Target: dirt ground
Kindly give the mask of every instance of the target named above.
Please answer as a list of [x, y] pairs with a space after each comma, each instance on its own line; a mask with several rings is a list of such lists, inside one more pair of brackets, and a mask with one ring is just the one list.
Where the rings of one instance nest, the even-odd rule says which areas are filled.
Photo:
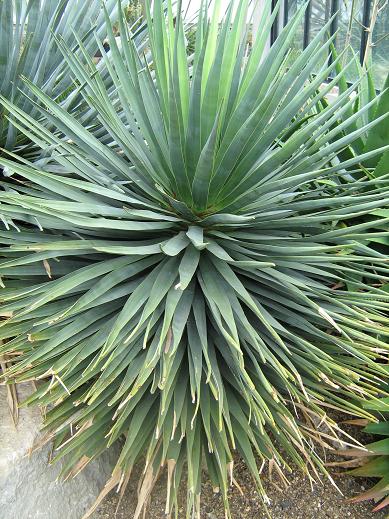
[[[380, 512], [372, 513], [373, 502], [353, 504], [347, 502], [345, 497], [351, 497], [372, 486], [372, 480], [356, 479], [349, 476], [339, 476], [334, 478], [343, 495], [328, 481], [315, 485], [312, 490], [308, 481], [296, 471], [288, 478], [291, 485], [286, 489], [275, 486], [276, 481], [271, 482], [265, 473], [263, 482], [271, 502], [268, 508], [272, 519], [389, 519], [388, 513]], [[230, 489], [230, 505], [233, 519], [264, 519], [269, 518], [263, 510], [262, 502], [243, 463], [238, 460], [234, 468], [234, 476], [243, 491], [243, 496], [236, 487]], [[113, 493], [105, 500], [90, 519], [132, 519], [136, 504], [136, 477], [134, 477], [128, 488], [116, 514], [118, 499], [117, 494]], [[220, 496], [214, 493], [211, 486], [204, 476], [204, 483], [202, 489], [202, 498], [201, 519], [224, 519], [224, 514]], [[164, 511], [166, 492], [166, 481], [162, 476], [154, 490], [150, 506], [144, 519], [166, 519]], [[179, 519], [185, 519], [185, 489], [181, 494], [181, 507], [179, 513]]]
[[[262, 475], [262, 482], [270, 501], [265, 513], [263, 502], [243, 461], [237, 458], [234, 463], [233, 475], [241, 490], [235, 486], [230, 488], [229, 499], [232, 519], [296, 519], [389, 519], [389, 510], [373, 513], [374, 501], [351, 503], [347, 500], [374, 486], [377, 479], [354, 478], [338, 467], [330, 467], [329, 471], [338, 489], [326, 477], [312, 487], [308, 479], [297, 469], [286, 475], [289, 482], [287, 489], [282, 483], [278, 475], [274, 473], [271, 478], [265, 468]], [[141, 467], [134, 472], [120, 505], [118, 494], [112, 491], [89, 519], [133, 519], [137, 501], [137, 487], [138, 477], [141, 473]], [[201, 493], [201, 519], [225, 519], [221, 496], [214, 493], [206, 474], [203, 474], [203, 481]], [[164, 512], [166, 500], [166, 477], [162, 474], [153, 490], [150, 505], [143, 519], [168, 519]], [[375, 440], [372, 436], [364, 433], [362, 429], [346, 423], [349, 417], [338, 413], [330, 413], [332, 417], [348, 435], [349, 440], [343, 436], [343, 440], [350, 441], [353, 437], [363, 445]], [[186, 489], [183, 483], [179, 498], [179, 519], [186, 519]], [[343, 461], [342, 459], [331, 451], [322, 451], [320, 455], [327, 463]], [[341, 445], [330, 442], [336, 450]], [[185, 473], [182, 480], [185, 484]]]

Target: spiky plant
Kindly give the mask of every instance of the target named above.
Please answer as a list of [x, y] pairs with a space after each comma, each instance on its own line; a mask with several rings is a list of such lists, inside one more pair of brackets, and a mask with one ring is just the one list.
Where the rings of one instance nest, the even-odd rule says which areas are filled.
[[[355, 141], [351, 147], [354, 153], [361, 153], [379, 148], [388, 143], [389, 127], [389, 119], [387, 116], [381, 124], [374, 126], [363, 136]], [[362, 106], [364, 106], [377, 98], [377, 89], [371, 71], [359, 67], [360, 83], [359, 87], [360, 91], [360, 95], [353, 109], [355, 111]], [[383, 175], [387, 174], [389, 170], [389, 151], [386, 151], [362, 162], [363, 170], [363, 174], [372, 179], [376, 178], [378, 179]], [[370, 109], [366, 111], [360, 124], [365, 124], [375, 120], [378, 117], [389, 114], [389, 75], [388, 73], [382, 93], [378, 102], [372, 105]], [[371, 239], [372, 245], [387, 254], [389, 250], [389, 236], [376, 237], [372, 234]], [[378, 216], [385, 217], [389, 217], [389, 211], [386, 209], [377, 209], [367, 219]], [[344, 79], [341, 83], [341, 90], [347, 89]]]
[[[359, 466], [349, 473], [356, 476], [380, 478], [378, 482], [369, 489], [352, 498], [351, 501], [356, 502], [373, 499], [377, 503], [373, 511], [379, 511], [389, 505], [389, 398], [385, 396], [377, 400], [365, 402], [365, 408], [373, 411], [379, 421], [374, 423], [370, 423], [365, 427], [364, 432], [379, 437], [376, 441], [367, 444], [364, 450], [358, 449], [349, 449], [340, 452], [345, 456], [353, 457], [352, 464], [356, 462]], [[352, 144], [352, 148], [356, 153], [378, 148], [388, 141], [389, 119], [387, 118], [383, 123], [374, 127], [366, 134]], [[373, 77], [370, 70], [365, 71], [359, 66], [360, 83], [359, 88], [361, 93], [354, 107], [354, 111], [377, 97], [377, 91]], [[363, 162], [363, 174], [372, 179], [379, 178], [389, 170], [389, 152], [385, 151]], [[364, 116], [364, 123], [369, 122], [382, 115], [389, 113], [389, 74], [383, 87], [383, 93], [376, 105], [369, 109]], [[389, 236], [381, 236], [375, 237], [374, 232], [370, 238], [370, 246], [381, 251], [388, 256], [389, 248]], [[377, 209], [364, 219], [368, 221], [380, 217], [385, 218], [389, 217], [389, 209]], [[389, 370], [385, 365], [386, 373], [385, 382], [381, 389], [387, 395], [389, 391], [388, 378]], [[389, 284], [382, 279], [382, 289], [389, 294]], [[346, 81], [341, 81], [341, 90], [346, 88]]]
[[[359, 79], [358, 84], [358, 95], [354, 101], [354, 105], [350, 107], [345, 115], [346, 118], [353, 115], [359, 110], [369, 104], [369, 108], [365, 110], [360, 120], [350, 125], [341, 132], [345, 136], [380, 117], [383, 117], [382, 123], [373, 126], [354, 141], [340, 153], [340, 159], [345, 160], [357, 155], [381, 148], [387, 144], [389, 140], [389, 93], [389, 73], [386, 79], [382, 94], [379, 94], [370, 67], [360, 65], [358, 57], [354, 56], [355, 68], [358, 72]], [[385, 150], [361, 162], [361, 170], [350, 174], [356, 179], [368, 178], [372, 180], [388, 173], [389, 169], [389, 151]], [[373, 232], [369, 236], [370, 245], [384, 254], [388, 255], [389, 249], [389, 237], [377, 235]], [[375, 210], [370, 214], [363, 217], [357, 217], [358, 223], [373, 221], [371, 230], [375, 230], [375, 222], [377, 217], [389, 218], [389, 210], [380, 208]], [[340, 93], [347, 91], [348, 87], [345, 75], [339, 80], [339, 89]], [[327, 100], [322, 100], [320, 104], [322, 109], [328, 106]], [[341, 73], [341, 65], [339, 62], [336, 67], [337, 72]], [[337, 57], [336, 49], [332, 48], [333, 57]], [[342, 117], [337, 123], [342, 123]]]
[[[373, 500], [377, 503], [373, 511], [379, 511], [389, 505], [389, 423], [388, 419], [389, 415], [389, 385], [386, 381], [382, 388], [386, 396], [376, 400], [365, 403], [365, 407], [373, 411], [376, 416], [376, 423], [370, 423], [365, 427], [364, 432], [378, 437], [376, 441], [367, 444], [364, 450], [360, 449], [349, 449], [339, 452], [345, 456], [352, 457], [351, 464], [357, 463], [358, 467], [348, 472], [356, 476], [375, 478], [379, 478], [379, 481], [369, 489], [352, 498], [351, 501], [356, 502], [367, 500]], [[345, 462], [338, 465], [348, 466], [351, 462]], [[389, 372], [388, 366], [385, 366], [387, 374], [386, 379], [387, 381]]]
[[[106, 37], [105, 19], [100, 0], [0, 0], [0, 94], [34, 117], [38, 117], [39, 113], [32, 102], [22, 92], [26, 92], [23, 76], [44, 89], [51, 97], [67, 101], [67, 107], [76, 105], [77, 97], [74, 91], [74, 83], [62, 55], [55, 42], [55, 36], [61, 36], [69, 47], [76, 51], [78, 46], [78, 39], [82, 40], [87, 50], [93, 55], [98, 49], [97, 39], [101, 41]], [[5, 111], [0, 108], [0, 148], [12, 150], [29, 142], [28, 135], [18, 132], [16, 125], [10, 125]], [[118, 0], [106, 0], [105, 5], [109, 15], [114, 21], [118, 14]]]
[[[270, 459], [280, 470], [294, 463], [313, 476], [325, 470], [313, 441], [315, 417], [326, 420], [326, 404], [363, 417], [370, 416], [353, 397], [374, 395], [383, 369], [373, 361], [389, 350], [383, 339], [389, 333], [384, 314], [389, 302], [389, 295], [378, 288], [365, 292], [368, 282], [389, 277], [387, 258], [365, 246], [368, 225], [346, 225], [350, 220], [387, 204], [388, 176], [382, 176], [379, 182], [353, 181], [345, 173], [376, 153], [372, 151], [341, 163], [338, 153], [383, 117], [345, 136], [340, 132], [362, 116], [367, 106], [335, 126], [351, 105], [352, 86], [322, 112], [316, 105], [340, 78], [319, 89], [337, 63], [324, 64], [315, 77], [327, 32], [327, 24], [293, 64], [288, 61], [288, 48], [305, 10], [301, 7], [269, 51], [264, 51], [274, 17], [268, 4], [250, 55], [246, 55], [248, 1], [231, 3], [220, 27], [218, 21], [218, 3], [210, 21], [205, 7], [200, 10], [194, 56], [187, 58], [182, 18], [173, 19], [171, 3], [165, 19], [159, 1], [147, 12], [153, 66], [151, 71], [129, 38], [123, 38], [121, 53], [110, 30], [111, 57], [102, 55], [117, 91], [117, 103], [113, 106], [92, 60], [75, 56], [62, 42], [60, 47], [90, 106], [98, 112], [99, 121], [111, 136], [115, 147], [104, 145], [44, 92], [27, 82], [42, 117], [67, 137], [65, 141], [4, 98], [2, 103], [37, 144], [52, 149], [52, 162], [67, 171], [67, 175], [52, 174], [33, 164], [0, 158], [2, 165], [19, 180], [0, 195], [0, 211], [4, 224], [0, 269], [3, 281], [0, 338], [7, 340], [0, 352], [14, 356], [15, 362], [7, 374], [8, 381], [41, 380], [37, 390], [27, 403], [48, 406], [45, 424], [48, 437], [55, 437], [56, 459], [65, 458], [64, 474], [74, 475], [109, 446], [124, 437], [120, 458], [108, 486], [124, 486], [136, 462], [145, 459], [136, 514], [138, 518], [162, 466], [167, 466], [167, 513], [175, 509], [179, 484], [186, 465], [188, 512], [199, 509], [202, 459], [214, 486], [220, 489], [226, 511], [235, 450], [243, 457], [265, 500], [259, 465]], [[354, 292], [342, 289], [345, 279], [363, 275]], [[387, 218], [378, 221], [379, 235], [387, 235]], [[119, 20], [121, 35], [127, 34], [124, 20]]]
[[[377, 118], [389, 114], [389, 73], [382, 90], [382, 95], [378, 95], [378, 87], [371, 72], [372, 64], [362, 66], [359, 64], [358, 57], [354, 56], [353, 62], [358, 74], [358, 95], [346, 113], [346, 117], [351, 116], [356, 113], [360, 109], [369, 105], [360, 119], [348, 127], [344, 134], [349, 133], [373, 121]], [[349, 148], [344, 151], [344, 159], [354, 155], [352, 150], [359, 155], [379, 148], [388, 144], [389, 123], [389, 119], [385, 118], [380, 125], [373, 126], [369, 130], [352, 142]], [[389, 153], [387, 150], [363, 161], [362, 165], [364, 166], [363, 172], [370, 178], [378, 177], [387, 174], [389, 167]], [[339, 82], [339, 90], [342, 94], [349, 88], [344, 74]], [[341, 71], [342, 65], [338, 62], [336, 69], [339, 74]], [[332, 47], [332, 55], [337, 58], [337, 53], [334, 47]]]
[[[61, 36], [73, 52], [77, 52], [79, 39], [93, 56], [99, 48], [96, 38], [102, 42], [106, 35], [105, 19], [100, 0], [0, 0], [0, 94], [14, 103], [34, 118], [39, 117], [39, 112], [31, 101], [22, 92], [27, 93], [22, 77], [26, 77], [42, 88], [53, 98], [64, 104], [68, 111], [76, 112], [85, 125], [100, 131], [99, 135], [101, 139], [105, 135], [96, 125], [96, 115], [83, 100], [76, 88], [72, 77], [55, 40]], [[38, 151], [39, 147], [32, 145], [29, 135], [19, 131], [17, 123], [11, 124], [6, 110], [0, 104], [0, 155], [13, 152], [36, 160], [40, 154], [43, 166], [47, 161]], [[105, 5], [111, 19], [116, 21], [119, 10], [117, 0], [106, 0]], [[145, 42], [145, 24], [139, 24], [138, 30], [131, 36], [140, 48]], [[12, 414], [15, 420], [17, 416], [16, 397], [15, 389], [9, 388], [9, 400], [12, 404]], [[5, 357], [0, 358], [1, 368], [6, 366]], [[0, 178], [6, 176], [0, 165]], [[106, 75], [100, 66], [100, 72], [106, 80]], [[108, 89], [111, 83], [105, 81]], [[122, 3], [128, 4], [128, 0]]]

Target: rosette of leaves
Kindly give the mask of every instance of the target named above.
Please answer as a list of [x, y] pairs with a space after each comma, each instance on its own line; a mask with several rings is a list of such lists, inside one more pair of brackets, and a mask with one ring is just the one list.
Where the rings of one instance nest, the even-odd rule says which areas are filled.
[[[101, 54], [116, 89], [115, 105], [86, 50], [80, 59], [62, 42], [58, 43], [85, 97], [116, 146], [106, 145], [38, 87], [26, 82], [48, 127], [3, 98], [4, 105], [36, 143], [52, 150], [52, 159], [69, 173], [54, 175], [27, 161], [0, 160], [19, 180], [0, 194], [0, 212], [3, 223], [0, 271], [2, 278], [0, 339], [7, 339], [0, 352], [14, 357], [7, 381], [40, 380], [37, 392], [25, 403], [49, 406], [44, 423], [48, 438], [55, 437], [55, 459], [65, 458], [63, 474], [71, 477], [108, 447], [123, 438], [120, 459], [104, 492], [117, 485], [123, 490], [137, 461], [144, 460], [136, 518], [140, 515], [162, 467], [167, 467], [167, 514], [175, 510], [181, 478], [186, 474], [188, 514], [199, 509], [203, 462], [214, 486], [219, 488], [228, 515], [228, 488], [233, 481], [233, 453], [241, 455], [266, 501], [260, 478], [261, 467], [268, 459], [280, 470], [290, 470], [290, 461], [313, 477], [326, 470], [314, 445], [316, 416], [325, 421], [327, 405], [364, 417], [370, 416], [356, 398], [373, 396], [383, 369], [375, 360], [386, 353], [388, 294], [377, 287], [367, 291], [367, 283], [389, 277], [386, 257], [367, 247], [366, 224], [337, 225], [385, 206], [389, 188], [385, 174], [379, 182], [351, 180], [345, 173], [378, 152], [374, 150], [341, 162], [339, 152], [381, 120], [383, 116], [345, 136], [342, 131], [361, 118], [368, 105], [336, 125], [351, 104], [352, 86], [321, 112], [317, 104], [339, 80], [339, 75], [320, 91], [319, 87], [337, 65], [325, 63], [314, 77], [321, 61], [327, 25], [293, 63], [288, 60], [288, 48], [305, 10], [301, 7], [268, 52], [266, 44], [274, 18], [269, 3], [250, 55], [246, 55], [248, 1], [231, 3], [220, 25], [218, 2], [210, 19], [204, 2], [199, 14], [194, 55], [188, 59], [182, 16], [175, 18], [169, 2], [165, 18], [160, 1], [147, 11], [152, 71], [129, 38], [123, 38], [120, 53], [112, 30], [108, 33], [111, 55]], [[341, 289], [343, 281], [360, 275], [355, 292]], [[387, 235], [387, 219], [378, 219], [376, 235]], [[119, 34], [126, 35], [125, 21], [119, 18]], [[61, 139], [48, 126], [57, 128], [68, 139]]]

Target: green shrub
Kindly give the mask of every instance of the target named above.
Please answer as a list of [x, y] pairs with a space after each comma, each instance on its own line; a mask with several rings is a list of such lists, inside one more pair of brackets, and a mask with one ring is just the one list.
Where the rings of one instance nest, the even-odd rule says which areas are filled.
[[[388, 419], [389, 415], [389, 397], [385, 396], [377, 400], [365, 403], [365, 408], [373, 411], [376, 416], [376, 422], [368, 424], [363, 431], [382, 438], [366, 445], [364, 450], [360, 449], [348, 449], [339, 453], [349, 457], [353, 457], [359, 466], [348, 473], [358, 476], [380, 479], [372, 488], [354, 497], [350, 500], [356, 502], [373, 499], [378, 503], [373, 511], [378, 511], [389, 505], [389, 423]], [[389, 385], [386, 381], [382, 389], [387, 395], [389, 391]], [[388, 379], [389, 370], [388, 366], [385, 366], [387, 374], [385, 378]]]
[[[318, 88], [338, 63], [323, 64], [319, 75], [312, 75], [331, 40], [324, 40], [330, 21], [292, 64], [288, 61], [288, 48], [305, 12], [301, 7], [267, 54], [265, 48], [273, 18], [267, 9], [250, 57], [245, 56], [247, 1], [237, 3], [237, 14], [231, 22], [233, 3], [219, 29], [216, 13], [210, 22], [201, 10], [192, 61], [187, 57], [182, 19], [173, 19], [171, 4], [165, 20], [159, 1], [147, 15], [153, 68], [152, 72], [128, 36], [123, 18], [119, 22], [123, 51], [121, 55], [110, 30], [111, 57], [102, 55], [117, 91], [114, 105], [92, 60], [75, 56], [63, 43], [59, 44], [85, 98], [114, 143], [107, 146], [30, 81], [26, 83], [43, 106], [39, 109], [44, 120], [66, 137], [66, 141], [4, 98], [3, 103], [38, 145], [52, 149], [51, 163], [67, 174], [52, 174], [29, 162], [0, 161], [17, 180], [0, 194], [0, 211], [5, 227], [0, 233], [2, 244], [0, 270], [4, 286], [0, 294], [3, 315], [9, 317], [0, 325], [1, 354], [12, 354], [16, 361], [6, 374], [11, 381], [42, 380], [27, 404], [50, 405], [44, 426], [49, 437], [55, 437], [56, 459], [67, 457], [63, 473], [71, 476], [123, 436], [121, 456], [107, 489], [126, 480], [136, 462], [145, 457], [136, 518], [140, 515], [162, 466], [168, 468], [167, 512], [173, 511], [184, 466], [187, 474], [188, 512], [199, 509], [202, 457], [213, 485], [219, 488], [227, 511], [234, 450], [243, 457], [264, 498], [259, 465], [272, 458], [278, 468], [288, 470], [291, 461], [313, 476], [326, 470], [313, 441], [315, 417], [326, 421], [326, 405], [368, 418], [358, 399], [377, 394], [378, 379], [385, 371], [375, 360], [388, 352], [385, 312], [389, 302], [388, 292], [367, 285], [389, 277], [386, 256], [367, 247], [369, 224], [349, 223], [386, 205], [389, 179], [384, 174], [379, 185], [370, 180], [354, 181], [348, 173], [383, 149], [341, 160], [338, 154], [385, 117], [381, 117], [344, 136], [343, 131], [360, 119], [371, 104], [340, 122], [350, 107], [352, 87], [338, 97], [335, 103], [320, 112], [317, 105], [342, 76], [343, 71], [322, 90]], [[378, 233], [387, 235], [387, 218], [377, 220]], [[357, 276], [354, 292], [342, 287]]]
[[[376, 416], [376, 423], [371, 423], [365, 427], [364, 432], [382, 437], [382, 439], [365, 445], [365, 450], [353, 449], [342, 451], [343, 455], [354, 457], [361, 466], [349, 472], [355, 476], [372, 477], [380, 478], [378, 482], [370, 489], [351, 499], [355, 502], [372, 499], [378, 503], [374, 511], [380, 510], [389, 504], [389, 400], [387, 396], [380, 399], [365, 403], [364, 407], [374, 412]], [[351, 145], [355, 154], [379, 148], [389, 140], [389, 134], [388, 117], [382, 123], [374, 127]], [[354, 112], [378, 97], [371, 71], [359, 67], [359, 88], [360, 93], [353, 108]], [[377, 187], [381, 177], [389, 172], [389, 152], [385, 151], [362, 163], [362, 174], [367, 178], [376, 179]], [[376, 104], [365, 113], [364, 122], [368, 123], [381, 116], [389, 113], [389, 75], [385, 83], [382, 95]], [[382, 235], [375, 232], [375, 224], [373, 223], [369, 240], [369, 246], [388, 257], [389, 247], [389, 238], [386, 232]], [[377, 217], [389, 218], [389, 209], [377, 209], [359, 221], [375, 222]], [[386, 373], [382, 390], [383, 394], [389, 394], [389, 386], [387, 382], [389, 370], [385, 365]], [[389, 294], [389, 285], [386, 278], [375, 283]], [[347, 88], [344, 80], [341, 85], [341, 90]], [[386, 313], [386, 323], [388, 323], [388, 313]], [[347, 153], [352, 153], [350, 148]]]

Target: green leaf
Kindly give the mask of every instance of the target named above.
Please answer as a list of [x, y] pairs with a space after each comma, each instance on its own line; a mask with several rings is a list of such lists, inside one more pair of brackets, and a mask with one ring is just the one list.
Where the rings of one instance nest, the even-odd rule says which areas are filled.
[[[387, 136], [389, 132], [389, 120], [386, 116], [381, 123], [369, 131], [363, 152], [365, 152], [379, 148], [387, 144]], [[384, 116], [389, 114], [389, 73], [388, 75], [383, 88], [383, 92], [378, 102], [374, 115], [374, 119]], [[366, 167], [376, 167], [382, 159], [378, 156], [366, 162]], [[386, 167], [382, 163], [380, 168]]]

